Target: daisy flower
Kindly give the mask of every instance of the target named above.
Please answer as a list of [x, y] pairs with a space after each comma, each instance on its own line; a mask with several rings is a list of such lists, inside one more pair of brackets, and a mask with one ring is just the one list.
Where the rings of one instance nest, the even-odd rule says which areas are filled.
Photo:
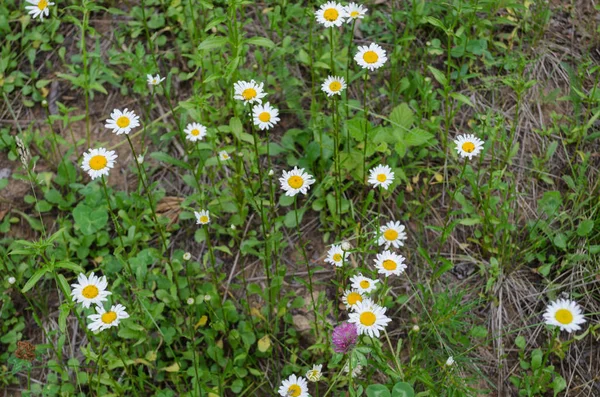
[[358, 302], [355, 307], [355, 312], [349, 314], [349, 322], [356, 324], [358, 333], [360, 335], [366, 334], [372, 337], [380, 337], [380, 331], [384, 330], [387, 324], [392, 320], [385, 315], [386, 309], [370, 301], [368, 302]]
[[105, 127], [112, 130], [117, 135], [125, 134], [129, 134], [132, 129], [137, 127], [140, 125], [139, 118], [133, 111], [129, 111], [126, 107], [123, 111], [116, 109], [114, 109], [110, 116], [106, 121]]
[[195, 142], [203, 139], [206, 135], [207, 128], [199, 123], [194, 122], [187, 125], [184, 131], [186, 135], [186, 139], [192, 142]]
[[117, 156], [114, 151], [109, 151], [104, 148], [99, 148], [97, 149], [91, 149], [86, 154], [84, 151], [81, 168], [88, 173], [92, 180], [104, 175], [108, 176], [110, 169], [114, 167]]
[[342, 300], [345, 305], [347, 309], [349, 309], [355, 306], [357, 302], [362, 302], [364, 298], [363, 297], [362, 293], [357, 289], [353, 289], [349, 290], [345, 290]]
[[261, 104], [255, 105], [253, 109], [253, 120], [255, 125], [259, 127], [260, 130], [271, 129], [280, 120], [278, 116], [279, 113], [277, 109], [272, 107], [268, 102], [263, 105]]
[[52, 6], [56, 3], [45, 0], [27, 0], [27, 3], [33, 4], [25, 7], [28, 13], [32, 15], [32, 18], [36, 18], [39, 16], [42, 21], [44, 16], [49, 16], [49, 6]]
[[220, 151], [219, 153], [219, 157], [220, 161], [225, 161], [230, 159], [230, 155], [225, 151]]
[[378, 45], [372, 42], [369, 46], [358, 46], [358, 52], [354, 58], [358, 65], [362, 67], [363, 69], [366, 68], [372, 71], [379, 68], [387, 61], [386, 52], [383, 48]]
[[374, 185], [374, 187], [380, 186], [384, 189], [387, 190], [389, 186], [390, 186], [394, 179], [394, 173], [391, 168], [387, 165], [378, 165], [370, 170], [369, 173], [368, 183]]
[[151, 74], [147, 74], [147, 82], [149, 86], [156, 86], [160, 84], [161, 82], [165, 80], [165, 77], [161, 78], [159, 74], [153, 77]]
[[201, 210], [199, 211], [194, 211], [195, 216], [197, 221], [197, 224], [203, 224], [201, 225], [208, 224], [210, 221], [210, 215], [208, 210]]
[[346, 87], [345, 81], [343, 77], [332, 76], [328, 76], [323, 83], [321, 87], [322, 91], [326, 93], [328, 97], [335, 95], [341, 95], [341, 93]]
[[241, 100], [246, 104], [250, 104], [254, 102], [260, 104], [262, 100], [267, 94], [263, 90], [264, 85], [261, 81], [260, 85], [253, 80], [249, 82], [243, 81], [239, 81], [234, 84], [234, 99]]
[[301, 377], [297, 377], [296, 375], [292, 374], [289, 378], [283, 381], [282, 384], [278, 390], [279, 395], [285, 397], [309, 397], [307, 382], [305, 378]]
[[107, 300], [107, 296], [112, 294], [107, 289], [107, 281], [105, 276], [99, 277], [94, 275], [93, 271], [88, 278], [82, 272], [78, 276], [78, 283], [71, 285], [73, 288], [71, 295], [76, 303], [81, 303], [84, 308], [89, 308], [91, 304], [98, 305]]
[[449, 367], [453, 365], [455, 362], [454, 358], [452, 357], [454, 356], [449, 356], [445, 363], [445, 365]]
[[340, 245], [332, 245], [328, 252], [325, 262], [327, 262], [338, 267], [342, 267], [343, 263], [348, 257], [348, 253], [344, 251]]
[[580, 325], [586, 322], [580, 306], [574, 301], [563, 299], [558, 299], [558, 300], [550, 303], [547, 308], [543, 316], [547, 325], [558, 326], [562, 331], [566, 331], [570, 333], [581, 329]]
[[320, 7], [315, 13], [316, 20], [326, 28], [337, 26], [337, 27], [341, 26], [344, 21], [346, 15], [344, 7], [340, 4], [333, 1], [329, 1]]
[[458, 154], [463, 158], [467, 157], [471, 159], [482, 151], [484, 143], [483, 141], [471, 134], [467, 134], [465, 135], [460, 135], [453, 141], [456, 145], [456, 149]]
[[355, 20], [359, 19], [363, 19], [368, 9], [365, 7], [356, 3], [351, 2], [346, 6], [344, 6], [344, 11], [347, 17], [347, 18], [346, 22], [350, 23]]
[[365, 277], [360, 273], [359, 274], [350, 278], [351, 285], [353, 289], [357, 289], [360, 292], [364, 294], [369, 293], [375, 289], [376, 289], [376, 284], [380, 281], [378, 280], [370, 279]]
[[322, 375], [322, 364], [318, 364], [320, 365], [313, 365], [312, 369], [308, 371], [307, 370], [306, 377], [307, 379], [312, 382], [318, 382], [320, 379]]
[[404, 231], [406, 227], [399, 222], [395, 221], [390, 221], [385, 225], [380, 227], [380, 231], [381, 235], [379, 238], [378, 243], [380, 245], [385, 245], [386, 250], [391, 246], [398, 248], [404, 245], [404, 241], [408, 238]]
[[111, 306], [110, 311], [106, 311], [102, 306], [96, 306], [96, 310], [97, 314], [93, 314], [87, 317], [93, 322], [88, 325], [89, 329], [94, 332], [98, 331], [102, 331], [109, 328], [118, 326], [121, 320], [129, 317], [129, 314], [125, 310], [126, 308], [120, 304]]
[[377, 255], [375, 262], [375, 266], [379, 274], [382, 274], [386, 276], [395, 275], [400, 275], [405, 271], [407, 267], [405, 263], [404, 264], [405, 259], [402, 255], [398, 255], [391, 251], [386, 250], [382, 253]]
[[290, 171], [284, 171], [282, 177], [279, 179], [281, 184], [281, 188], [286, 192], [286, 196], [294, 196], [299, 193], [306, 194], [311, 184], [313, 184], [315, 181], [312, 176], [304, 171], [304, 168], [300, 169], [294, 166], [294, 169]]

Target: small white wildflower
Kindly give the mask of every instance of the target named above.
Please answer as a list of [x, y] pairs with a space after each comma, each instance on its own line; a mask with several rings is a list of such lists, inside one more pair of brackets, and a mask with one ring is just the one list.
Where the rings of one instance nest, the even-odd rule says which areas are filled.
[[454, 356], [450, 356], [446, 361], [445, 365], [448, 366], [452, 366], [455, 362], [454, 358], [452, 357]]
[[193, 305], [195, 301], [194, 298], [191, 297], [187, 299], [187, 304], [189, 305]]
[[204, 296], [204, 300], [206, 301], [210, 301], [211, 300], [211, 296], [207, 294]]
[[12, 285], [15, 284], [16, 280], [16, 278], [12, 276], [8, 278], [8, 283]]
[[191, 258], [191, 253], [187, 252], [186, 251], [183, 255], [183, 259], [186, 261], [189, 261]]

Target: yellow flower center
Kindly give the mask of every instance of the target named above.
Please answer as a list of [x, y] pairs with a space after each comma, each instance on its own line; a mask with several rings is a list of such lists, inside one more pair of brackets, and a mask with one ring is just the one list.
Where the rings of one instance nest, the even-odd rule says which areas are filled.
[[302, 177], [296, 175], [289, 177], [288, 182], [289, 186], [293, 188], [294, 189], [298, 189], [302, 187], [304, 183], [304, 181]]
[[330, 83], [329, 88], [331, 91], [336, 92], [340, 90], [342, 86], [340, 82], [338, 81], [334, 81]]
[[192, 134], [190, 135], [197, 136], [200, 134], [200, 131], [197, 129], [193, 129], [190, 133]]
[[380, 182], [382, 182], [382, 183], [386, 181], [387, 180], [387, 176], [384, 174], [378, 174], [376, 179]]
[[204, 215], [203, 214], [200, 218], [200, 222], [204, 223], [208, 223], [209, 221], [209, 220], [208, 216]]
[[105, 323], [106, 324], [110, 324], [116, 320], [117, 316], [116, 312], [110, 311], [105, 313], [101, 315], [101, 321]]
[[89, 160], [89, 164], [90, 168], [96, 171], [101, 170], [105, 168], [107, 164], [107, 159], [105, 156], [101, 155], [95, 155]]
[[475, 146], [474, 143], [470, 142], [464, 142], [462, 146], [462, 150], [468, 153], [470, 153], [474, 151], [475, 150]]
[[376, 320], [376, 317], [374, 313], [368, 311], [364, 312], [360, 315], [360, 320], [361, 324], [366, 326], [370, 326], [374, 324]]
[[96, 286], [92, 285], [87, 285], [89, 286], [84, 287], [82, 291], [82, 295], [86, 298], [88, 299], [92, 299], [98, 296], [99, 292], [98, 288]]
[[360, 15], [358, 11], [354, 10], [356, 11], [352, 11], [350, 14], [350, 15], [352, 18], [356, 18]]
[[332, 261], [338, 262], [342, 260], [342, 255], [338, 253], [336, 253], [337, 254], [334, 254], [332, 259], [334, 260]]
[[46, 0], [40, 0], [38, 3], [38, 8], [42, 11], [46, 9], [48, 5], [48, 1]]
[[573, 320], [573, 315], [571, 311], [566, 309], [560, 309], [555, 313], [555, 318], [559, 323], [564, 324], [570, 324]]
[[362, 297], [359, 293], [355, 292], [350, 292], [352, 293], [348, 294], [347, 299], [348, 304], [351, 306], [357, 303], [358, 302], [362, 302]]
[[393, 261], [388, 259], [389, 260], [384, 260], [382, 264], [383, 268], [389, 271], [391, 271], [396, 270], [397, 266], [396, 262]]
[[257, 93], [255, 89], [253, 88], [246, 88], [242, 93], [242, 97], [247, 101], [252, 99], [256, 97], [257, 95]]
[[308, 378], [310, 379], [314, 379], [318, 378], [319, 373], [318, 370], [310, 370], [307, 375]]
[[125, 128], [129, 126], [130, 124], [130, 120], [128, 117], [124, 116], [121, 116], [117, 119], [116, 124], [121, 128]]
[[372, 51], [368, 51], [363, 54], [363, 58], [366, 63], [371, 64], [375, 63], [378, 61], [379, 57], [376, 52]]
[[227, 153], [223, 153], [222, 156], [222, 158], [226, 160], [227, 159], [229, 159], [229, 155]]
[[361, 288], [365, 289], [369, 288], [370, 284], [370, 282], [366, 280], [362, 280], [359, 284]]
[[324, 11], [324, 19], [330, 22], [336, 21], [337, 20], [339, 16], [339, 12], [334, 8], [330, 8]]
[[301, 389], [299, 385], [295, 384], [292, 384], [288, 389], [288, 396], [296, 397], [300, 396], [301, 392]]
[[261, 112], [258, 117], [261, 122], [269, 122], [271, 118], [271, 116], [269, 112]]
[[389, 241], [393, 241], [397, 239], [398, 237], [398, 233], [396, 230], [392, 229], [387, 229], [383, 234], [384, 238]]

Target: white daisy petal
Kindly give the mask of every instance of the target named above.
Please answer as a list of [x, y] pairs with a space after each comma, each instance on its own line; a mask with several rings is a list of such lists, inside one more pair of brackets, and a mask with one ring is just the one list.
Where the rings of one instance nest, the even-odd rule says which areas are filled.
[[359, 273], [359, 274], [350, 278], [351, 286], [352, 288], [357, 290], [362, 293], [365, 294], [369, 293], [377, 288], [377, 283], [379, 283], [379, 280], [373, 279], [368, 278]]
[[195, 216], [197, 221], [197, 224], [203, 224], [201, 225], [208, 224], [210, 221], [210, 215], [208, 210], [201, 210], [199, 211], [194, 211]]
[[116, 304], [118, 305], [113, 305], [109, 311], [105, 311], [105, 310], [101, 305], [96, 306], [96, 310], [97, 314], [93, 314], [87, 317], [91, 321], [88, 325], [88, 327], [92, 332], [101, 331], [113, 327], [117, 327], [122, 319], [129, 318], [129, 314], [126, 312], [126, 308], [120, 304]]
[[484, 141], [483, 141], [471, 134], [467, 134], [465, 135], [460, 135], [453, 141], [456, 145], [456, 150], [458, 154], [462, 157], [471, 159], [479, 154], [483, 149]]
[[299, 193], [306, 194], [310, 187], [315, 181], [311, 175], [305, 172], [303, 168], [301, 170], [294, 166], [294, 169], [290, 171], [284, 171], [282, 176], [279, 180], [281, 184], [281, 188], [285, 191], [286, 196], [294, 196]]
[[382, 47], [372, 42], [369, 46], [358, 46], [358, 52], [354, 58], [358, 65], [364, 68], [368, 69], [372, 71], [377, 69], [381, 67], [387, 60], [386, 51]]
[[187, 125], [184, 131], [187, 140], [194, 142], [201, 140], [207, 135], [207, 128], [199, 123], [194, 122]]
[[88, 278], [82, 272], [78, 277], [78, 283], [72, 284], [72, 288], [71, 296], [76, 303], [81, 303], [84, 308], [88, 308], [93, 304], [98, 305], [107, 300], [107, 296], [111, 295], [112, 292], [106, 291], [107, 283], [105, 276], [101, 277], [95, 277], [93, 271]]
[[399, 222], [395, 221], [390, 221], [385, 225], [380, 227], [380, 236], [378, 242], [379, 245], [385, 245], [386, 250], [391, 246], [398, 248], [404, 245], [404, 241], [408, 238], [405, 232], [405, 226]]
[[161, 82], [165, 80], [165, 77], [161, 78], [159, 74], [155, 75], [157, 76], [151, 76], [153, 75], [149, 74], [147, 76], [147, 81], [149, 86], [156, 86], [160, 84]]
[[327, 28], [336, 26], [337, 27], [341, 26], [344, 21], [346, 17], [345, 7], [338, 3], [333, 1], [329, 1], [321, 6], [315, 13], [315, 17], [318, 23], [322, 24], [323, 26]]
[[322, 373], [322, 364], [318, 364], [320, 365], [313, 365], [312, 369], [308, 371], [307, 370], [306, 377], [307, 379], [312, 382], [317, 382], [321, 379]]
[[344, 251], [340, 245], [333, 245], [329, 250], [325, 261], [334, 265], [338, 267], [342, 267], [343, 263], [347, 260], [349, 253]]
[[346, 22], [351, 23], [356, 20], [359, 19], [363, 19], [368, 9], [365, 7], [356, 3], [351, 2], [346, 6], [344, 8], [345, 13], [347, 18]]
[[361, 292], [357, 289], [350, 289], [345, 291], [342, 300], [348, 310], [354, 307], [358, 302], [362, 302], [365, 298]]
[[256, 103], [260, 104], [263, 98], [267, 95], [263, 89], [264, 83], [256, 83], [253, 79], [249, 82], [243, 81], [239, 81], [234, 84], [234, 99], [240, 100], [247, 104]]
[[394, 180], [395, 175], [391, 168], [387, 165], [378, 165], [370, 170], [369, 173], [368, 183], [372, 184], [375, 187], [381, 186], [383, 189], [387, 190]]
[[106, 120], [105, 127], [112, 130], [116, 135], [126, 134], [130, 133], [132, 129], [137, 127], [140, 125], [139, 118], [133, 111], [129, 111], [126, 107], [123, 111], [116, 109], [112, 111], [110, 118]]
[[321, 90], [326, 93], [328, 97], [335, 95], [341, 95], [342, 91], [346, 88], [346, 84], [343, 77], [328, 76], [322, 84]]
[[563, 331], [571, 332], [580, 330], [581, 328], [580, 324], [586, 323], [586, 321], [581, 308], [576, 302], [565, 299], [559, 299], [549, 304], [543, 316], [546, 324], [559, 327]]
[[260, 130], [270, 129], [279, 122], [280, 118], [278, 116], [278, 109], [274, 108], [268, 102], [263, 105], [261, 104], [255, 105], [253, 109], [253, 121], [255, 125], [259, 127]]
[[398, 255], [391, 251], [386, 250], [382, 253], [377, 255], [375, 262], [375, 266], [379, 274], [382, 274], [386, 276], [395, 275], [400, 275], [405, 271], [407, 267], [405, 263], [404, 264], [405, 259], [402, 255]]
[[48, 17], [50, 12], [48, 7], [56, 4], [47, 0], [27, 0], [27, 3], [33, 4], [24, 8], [29, 11], [28, 12], [34, 19], [38, 17], [43, 21], [44, 16]]
[[104, 148], [100, 148], [96, 149], [90, 149], [89, 152], [83, 154], [83, 158], [81, 168], [88, 173], [92, 180], [104, 175], [108, 176], [110, 169], [114, 167], [117, 156], [114, 151], [109, 151]]
[[299, 377], [293, 374], [287, 379], [283, 381], [278, 391], [279, 395], [283, 397], [310, 397], [308, 391], [308, 385], [306, 379], [302, 377]]
[[360, 335], [366, 334], [372, 337], [379, 337], [382, 330], [387, 326], [391, 319], [385, 315], [386, 309], [376, 304], [369, 300], [369, 301], [358, 302], [354, 308], [355, 311], [349, 314], [349, 322], [356, 324], [358, 333]]

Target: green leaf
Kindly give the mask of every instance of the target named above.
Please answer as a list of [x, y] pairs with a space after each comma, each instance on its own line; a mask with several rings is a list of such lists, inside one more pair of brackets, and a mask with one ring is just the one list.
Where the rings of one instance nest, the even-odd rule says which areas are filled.
[[525, 338], [521, 335], [520, 335], [515, 338], [515, 345], [521, 349], [521, 350], [525, 349], [526, 343], [526, 342]]
[[582, 237], [589, 235], [592, 231], [594, 227], [594, 221], [590, 219], [581, 222], [578, 226], [576, 231], [579, 236]]
[[198, 49], [199, 50], [208, 50], [218, 48], [220, 48], [226, 45], [228, 41], [229, 40], [225, 37], [217, 37], [213, 35], [211, 35], [201, 43], [199, 44]]
[[413, 112], [410, 108], [407, 103], [402, 103], [393, 109], [389, 117], [390, 121], [397, 127], [399, 127], [404, 130], [408, 130], [413, 124], [414, 120], [414, 116]]
[[548, 191], [543, 194], [542, 198], [538, 200], [538, 212], [542, 212], [549, 216], [550, 216], [556, 213], [562, 204], [562, 199], [561, 195], [559, 191]]
[[33, 275], [27, 282], [22, 289], [23, 294], [35, 286], [37, 282], [41, 279], [41, 277], [49, 271], [47, 268], [41, 268], [43, 269], [38, 269]]
[[393, 387], [391, 396], [394, 397], [413, 397], [415, 394], [413, 387], [409, 384], [404, 382], [398, 382]]
[[543, 353], [540, 349], [536, 349], [532, 352], [531, 357], [531, 368], [535, 370], [541, 367], [543, 359]]
[[366, 395], [369, 397], [390, 397], [391, 395], [389, 390], [385, 385], [379, 384], [372, 384], [367, 387], [366, 391]]
[[408, 146], [419, 146], [424, 144], [434, 137], [434, 135], [424, 130], [416, 128], [405, 134], [404, 139], [404, 143]]
[[99, 207], [94, 209], [82, 203], [80, 203], [73, 211], [73, 216], [76, 224], [84, 235], [90, 235], [105, 227], [108, 220], [108, 213], [104, 207]]
[[271, 40], [267, 38], [263, 37], [253, 37], [246, 40], [246, 44], [251, 44], [268, 48], [273, 48], [275, 47], [275, 43]]
[[428, 68], [433, 75], [436, 80], [444, 87], [448, 85], [448, 82], [446, 76], [439, 70], [432, 66], [428, 66]]
[[557, 374], [552, 383], [554, 394], [555, 397], [567, 387], [567, 384], [565, 379], [561, 376]]
[[181, 160], [176, 159], [173, 157], [163, 152], [154, 152], [150, 154], [150, 158], [151, 157], [159, 161], [163, 162], [180, 167], [186, 169], [191, 170], [191, 168], [190, 164]]

